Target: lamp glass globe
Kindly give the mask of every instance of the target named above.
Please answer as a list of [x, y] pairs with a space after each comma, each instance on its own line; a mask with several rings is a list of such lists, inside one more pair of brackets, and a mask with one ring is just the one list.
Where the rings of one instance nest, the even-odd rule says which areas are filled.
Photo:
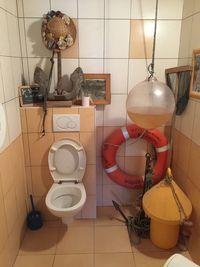
[[128, 95], [126, 104], [127, 112], [129, 117], [134, 123], [143, 128], [147, 129], [151, 129], [159, 127], [163, 125], [170, 120], [174, 111], [175, 107], [175, 102], [174, 95], [170, 88], [165, 84], [159, 81], [154, 77], [138, 84], [132, 89]]

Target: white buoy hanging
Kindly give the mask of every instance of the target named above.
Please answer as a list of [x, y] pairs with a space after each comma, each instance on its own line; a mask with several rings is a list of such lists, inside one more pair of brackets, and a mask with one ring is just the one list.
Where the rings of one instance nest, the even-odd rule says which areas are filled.
[[128, 115], [131, 120], [137, 125], [146, 129], [151, 129], [156, 128], [164, 124], [171, 119], [173, 113], [175, 108], [175, 102], [173, 93], [169, 87], [165, 84], [157, 80], [154, 74], [155, 49], [156, 38], [157, 22], [158, 0], [156, 2], [155, 20], [154, 35], [153, 44], [152, 59], [152, 63], [148, 67], [149, 77], [144, 81], [138, 84], [132, 89], [128, 95], [126, 105]]

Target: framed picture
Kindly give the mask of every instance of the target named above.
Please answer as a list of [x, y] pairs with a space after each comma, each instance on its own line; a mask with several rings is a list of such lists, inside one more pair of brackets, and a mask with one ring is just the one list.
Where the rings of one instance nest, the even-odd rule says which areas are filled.
[[85, 82], [85, 86], [83, 90], [85, 96], [90, 96], [93, 102], [93, 104], [98, 105], [104, 105], [109, 104], [111, 103], [110, 84], [110, 74], [84, 74]]
[[[178, 92], [178, 87], [180, 80], [180, 76], [184, 73], [185, 73], [189, 72], [191, 75], [192, 67], [191, 65], [184, 65], [186, 66], [182, 66], [171, 68], [165, 69], [166, 84], [168, 85], [175, 95], [176, 96]], [[190, 80], [189, 81], [190, 83]]]
[[192, 63], [192, 77], [190, 87], [190, 96], [194, 98], [199, 98], [200, 100], [200, 49], [195, 49], [197, 50], [193, 50]]
[[181, 115], [185, 109], [187, 105], [189, 98], [190, 87], [192, 70], [192, 66], [188, 65], [184, 65], [186, 66], [181, 66], [167, 69], [165, 70], [166, 82], [168, 86], [173, 92], [175, 97], [176, 107], [176, 115]]
[[20, 105], [23, 106], [37, 106], [42, 104], [44, 100], [44, 96], [40, 93], [40, 88], [37, 86], [21, 86], [19, 87], [19, 91]]

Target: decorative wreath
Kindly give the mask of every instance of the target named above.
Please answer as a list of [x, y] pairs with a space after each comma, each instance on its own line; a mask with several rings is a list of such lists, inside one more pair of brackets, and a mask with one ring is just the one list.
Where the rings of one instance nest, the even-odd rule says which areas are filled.
[[44, 19], [42, 23], [42, 27], [41, 30], [43, 41], [46, 47], [51, 50], [63, 50], [73, 45], [75, 41], [76, 35], [76, 28], [71, 18], [59, 11], [53, 11], [53, 10], [44, 15]]

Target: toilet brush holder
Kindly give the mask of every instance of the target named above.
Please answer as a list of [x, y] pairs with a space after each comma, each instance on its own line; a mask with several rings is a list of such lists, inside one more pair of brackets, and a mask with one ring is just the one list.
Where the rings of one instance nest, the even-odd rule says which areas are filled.
[[36, 230], [41, 228], [43, 225], [42, 219], [41, 215], [39, 211], [35, 210], [35, 205], [34, 207], [33, 199], [32, 195], [30, 195], [30, 199], [32, 210], [27, 216], [27, 227], [32, 230]]

